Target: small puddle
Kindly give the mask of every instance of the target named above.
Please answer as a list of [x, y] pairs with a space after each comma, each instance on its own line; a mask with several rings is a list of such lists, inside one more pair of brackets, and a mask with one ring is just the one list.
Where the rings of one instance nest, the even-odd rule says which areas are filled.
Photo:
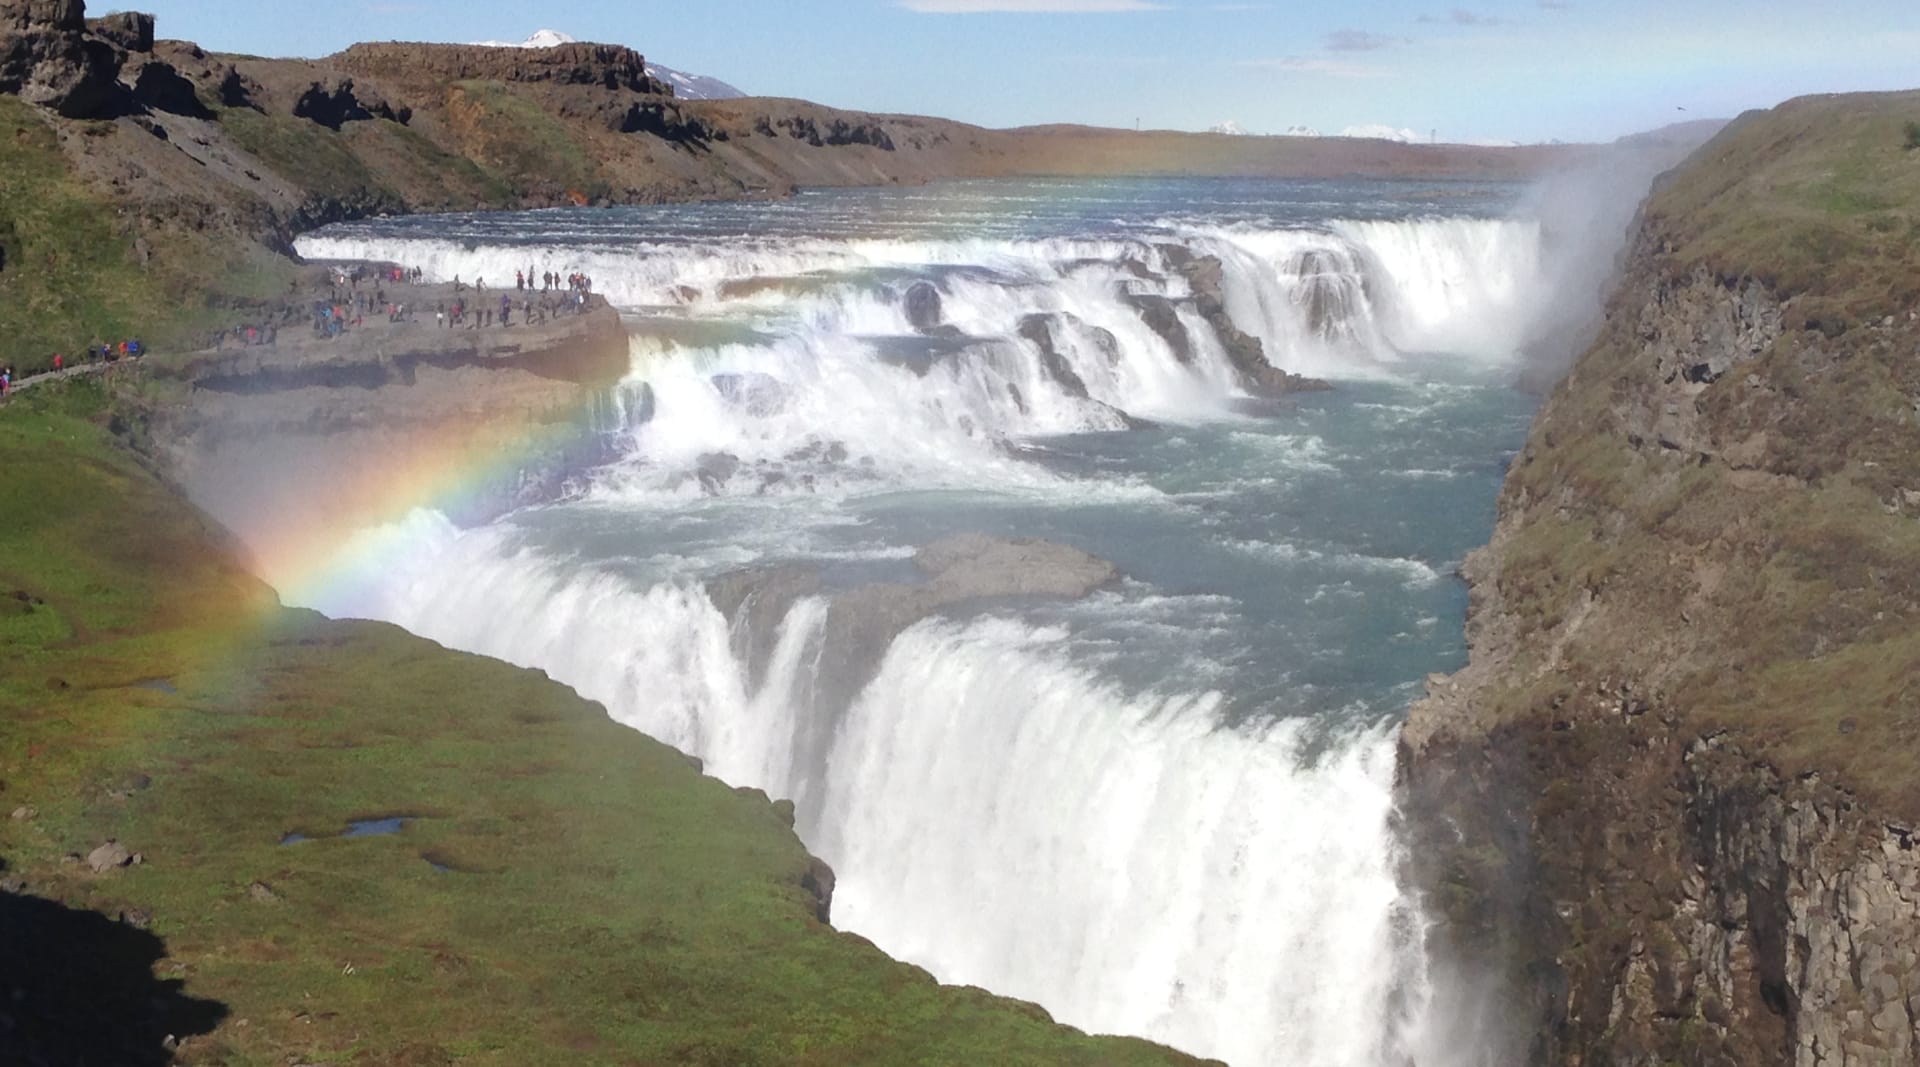
[[413, 818], [402, 816], [360, 821], [350, 823], [348, 828], [341, 836], [347, 838], [355, 838], [398, 834]]
[[171, 679], [165, 678], [151, 678], [132, 683], [131, 688], [147, 690], [169, 695], [176, 695], [178, 691]]
[[[374, 819], [360, 820], [349, 822], [345, 830], [336, 835], [322, 835], [349, 839], [395, 835], [418, 818], [413, 816], [391, 816]], [[282, 846], [302, 843], [315, 839], [310, 835], [289, 831], [278, 841]]]

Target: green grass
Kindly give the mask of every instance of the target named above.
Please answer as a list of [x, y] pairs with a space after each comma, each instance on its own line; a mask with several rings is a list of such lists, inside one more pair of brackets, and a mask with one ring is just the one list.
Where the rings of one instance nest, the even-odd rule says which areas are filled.
[[466, 156], [502, 179], [517, 193], [549, 195], [576, 193], [589, 197], [603, 195], [609, 186], [589, 147], [576, 140], [568, 125], [501, 83], [465, 80], [450, 87], [444, 119], [456, 132]]
[[46, 368], [55, 352], [74, 360], [92, 342], [154, 335], [156, 312], [169, 306], [164, 291], [136, 263], [129, 238], [115, 227], [113, 210], [73, 177], [53, 131], [35, 110], [13, 97], [0, 96], [0, 249], [4, 249], [4, 269], [0, 269], [0, 363], [9, 363], [23, 374]]
[[[181, 1059], [193, 1064], [390, 1063], [1165, 1063], [1180, 1057], [1142, 1042], [1087, 1038], [1018, 1003], [947, 987], [816, 921], [801, 881], [809, 860], [777, 806], [699, 775], [686, 758], [610, 721], [603, 711], [541, 675], [445, 650], [393, 628], [284, 610], [222, 550], [218, 532], [179, 501], [111, 431], [120, 383], [44, 386], [0, 412], [0, 642], [0, 775], [6, 807], [37, 807], [33, 821], [0, 820], [0, 857], [39, 894], [109, 913], [145, 907], [169, 952], [158, 970], [229, 1009], [219, 1029], [188, 1041]], [[111, 836], [144, 853], [144, 865], [101, 878], [62, 860]], [[327, 837], [351, 820], [383, 814], [419, 817], [397, 835], [354, 840]], [[297, 829], [317, 839], [283, 847], [281, 835]], [[164, 678], [172, 692], [138, 684]]]
[[[143, 222], [85, 185], [74, 173], [45, 117], [16, 98], [0, 96], [0, 249], [4, 249], [4, 269], [0, 269], [0, 361], [27, 375], [47, 368], [56, 352], [75, 363], [89, 345], [138, 337], [157, 350], [194, 342], [206, 328], [231, 320], [231, 307], [257, 304], [284, 292], [293, 264], [254, 243], [176, 225]], [[82, 138], [111, 127], [75, 124]]]
[[1836, 331], [1909, 309], [1920, 299], [1920, 172], [1909, 152], [1912, 130], [1920, 125], [1920, 92], [1804, 98], [1771, 111], [1744, 116], [1706, 146], [1649, 200], [1646, 213], [1655, 230], [1672, 241], [1680, 261], [1729, 277], [1748, 275], [1765, 280], [1784, 296], [1804, 296], [1799, 317]]
[[312, 194], [336, 197], [381, 195], [386, 192], [363, 161], [353, 151], [342, 134], [307, 120], [261, 113], [248, 108], [231, 108], [220, 111], [220, 125], [236, 144]]

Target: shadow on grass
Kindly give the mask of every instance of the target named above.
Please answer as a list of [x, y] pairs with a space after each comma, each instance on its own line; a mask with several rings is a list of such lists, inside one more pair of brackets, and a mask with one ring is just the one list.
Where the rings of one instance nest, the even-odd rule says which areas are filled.
[[71, 1067], [114, 1064], [129, 1067], [161, 1067], [172, 1060], [168, 1039], [209, 1033], [228, 1012], [222, 1003], [185, 996], [181, 981], [156, 979], [152, 966], [166, 955], [161, 938], [90, 911], [77, 910], [34, 896], [0, 891], [0, 1063], [25, 1067]]

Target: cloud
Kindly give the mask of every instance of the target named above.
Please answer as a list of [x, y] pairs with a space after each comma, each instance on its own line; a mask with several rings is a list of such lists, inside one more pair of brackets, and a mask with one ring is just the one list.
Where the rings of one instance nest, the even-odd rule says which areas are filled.
[[1537, 6], [1544, 10], [1559, 12], [1570, 11], [1575, 5], [1569, 0], [1537, 0]]
[[1441, 15], [1425, 14], [1420, 16], [1418, 21], [1424, 23], [1443, 23], [1461, 26], [1496, 26], [1505, 24], [1503, 20], [1495, 16], [1482, 14], [1462, 8], [1454, 8]]
[[1247, 68], [1289, 73], [1317, 74], [1336, 78], [1375, 78], [1387, 76], [1388, 72], [1383, 69], [1329, 58], [1289, 56], [1242, 61], [1239, 65]]
[[1358, 52], [1377, 51], [1403, 43], [1405, 39], [1356, 29], [1341, 29], [1329, 33], [1325, 39], [1325, 46], [1329, 51], [1340, 52]]
[[1167, 10], [1166, 5], [1140, 0], [898, 0], [899, 6], [920, 13], [955, 14], [1000, 13], [1105, 13]]

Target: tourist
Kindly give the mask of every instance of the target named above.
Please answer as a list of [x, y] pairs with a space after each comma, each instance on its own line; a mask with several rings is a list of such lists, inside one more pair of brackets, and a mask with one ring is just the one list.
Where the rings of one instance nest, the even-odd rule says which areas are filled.
[[525, 275], [516, 269], [515, 279], [516, 287], [516, 291], [522, 291], [525, 287]]
[[63, 371], [64, 367], [64, 358], [62, 354], [57, 353], [52, 356], [52, 368], [55, 373], [59, 373]]
[[510, 325], [509, 321], [512, 304], [510, 299], [507, 295], [503, 294], [500, 301], [500, 325], [505, 326]]

